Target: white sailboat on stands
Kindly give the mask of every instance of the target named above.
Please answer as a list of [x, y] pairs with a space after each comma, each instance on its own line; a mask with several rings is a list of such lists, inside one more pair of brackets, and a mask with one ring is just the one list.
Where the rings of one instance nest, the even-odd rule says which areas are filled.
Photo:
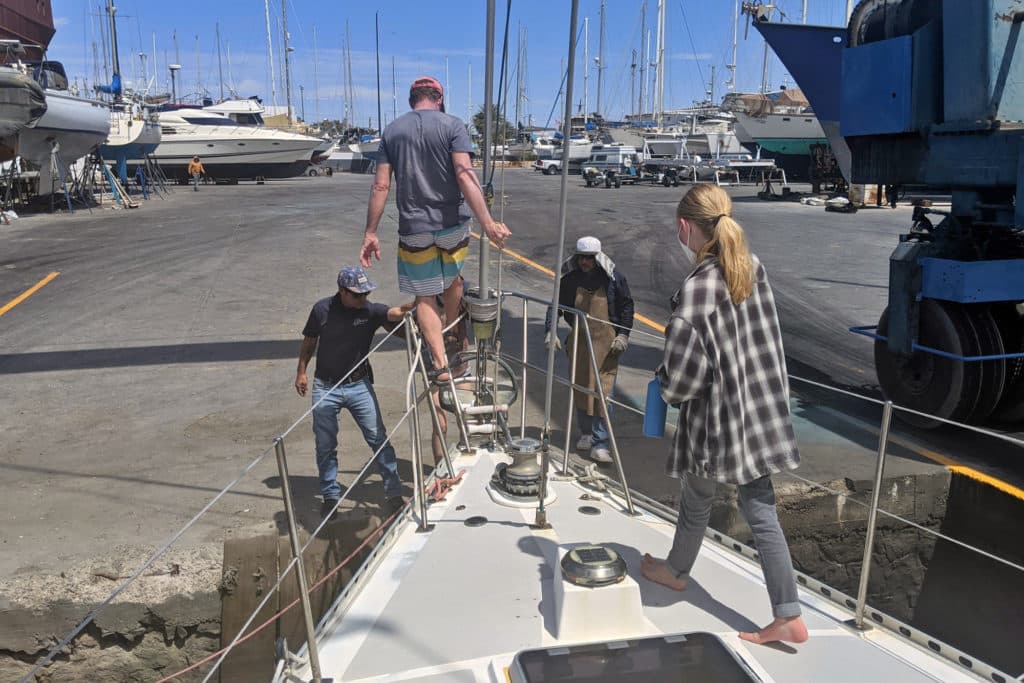
[[[464, 472], [442, 499], [427, 506], [420, 477], [422, 458], [417, 421], [417, 380], [408, 385], [415, 496], [412, 506], [397, 517], [317, 625], [311, 612], [305, 614], [307, 645], [279, 659], [274, 682], [331, 680], [370, 683], [389, 681], [550, 683], [556, 681], [901, 681], [1009, 681], [1013, 678], [874, 610], [865, 628], [866, 572], [856, 600], [802, 575], [799, 599], [812, 638], [796, 647], [760, 646], [739, 639], [736, 632], [770, 620], [757, 552], [712, 531], [704, 543], [685, 595], [642, 579], [639, 548], [665, 552], [672, 543], [674, 511], [629, 490], [610, 428], [618, 481], [575, 470], [549, 458], [555, 348], [548, 349], [542, 439], [525, 438], [526, 407], [518, 439], [508, 425], [513, 403], [520, 394], [519, 373], [500, 361], [494, 335], [504, 307], [523, 316], [522, 335], [508, 346], [526, 349], [528, 334], [558, 300], [557, 278], [550, 303], [489, 288], [488, 243], [481, 239], [479, 289], [467, 301], [477, 346], [468, 357], [478, 362], [476, 376], [442, 392], [442, 403], [452, 403], [465, 449], [451, 451], [436, 475]], [[488, 0], [486, 112], [490, 111], [493, 65], [494, 0]], [[563, 167], [557, 266], [565, 252], [567, 167]], [[573, 0], [569, 33], [569, 64], [573, 63], [578, 0]], [[528, 304], [534, 302], [538, 320], [529, 321]], [[419, 355], [409, 335], [410, 364]], [[492, 145], [484, 141], [485, 169]], [[597, 399], [608, 400], [598, 383]], [[306, 585], [299, 561], [299, 585]]]
[[39, 172], [38, 195], [48, 195], [60, 190], [67, 179], [71, 164], [90, 153], [106, 140], [110, 130], [110, 108], [102, 101], [80, 97], [71, 91], [63, 65], [56, 61], [46, 60], [25, 64], [33, 78], [45, 90], [47, 110], [38, 120], [22, 129], [19, 135], [19, 153], [32, 169]]
[[113, 71], [111, 83], [106, 86], [99, 86], [97, 90], [111, 95], [113, 99], [110, 105], [110, 130], [106, 141], [100, 148], [100, 154], [105, 160], [114, 162], [116, 172], [122, 183], [127, 183], [128, 177], [127, 165], [128, 159], [144, 159], [155, 151], [161, 140], [161, 129], [157, 115], [144, 105], [140, 97], [124, 97], [120, 72], [116, 25], [116, 9], [112, 0], [107, 0], [107, 11], [111, 41], [111, 51]]

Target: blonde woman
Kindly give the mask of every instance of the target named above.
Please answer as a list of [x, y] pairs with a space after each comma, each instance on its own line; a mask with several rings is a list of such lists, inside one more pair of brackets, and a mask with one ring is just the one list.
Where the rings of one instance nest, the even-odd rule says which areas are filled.
[[665, 560], [645, 555], [641, 568], [645, 578], [676, 590], [684, 590], [707, 528], [716, 482], [737, 485], [740, 508], [753, 531], [775, 620], [760, 631], [739, 634], [742, 639], [756, 643], [782, 641], [801, 643], [809, 637], [802, 618], [789, 549], [776, 513], [771, 474], [798, 467], [799, 456], [791, 420], [785, 359], [774, 299], [763, 265], [749, 250], [743, 229], [732, 217], [732, 203], [725, 191], [714, 185], [696, 185], [682, 199], [677, 206], [678, 241], [691, 268], [673, 300], [674, 308], [666, 334], [663, 364], [657, 369], [662, 396], [668, 404], [680, 406], [677, 430], [667, 468], [670, 475], [681, 479], [679, 518], [672, 548]]

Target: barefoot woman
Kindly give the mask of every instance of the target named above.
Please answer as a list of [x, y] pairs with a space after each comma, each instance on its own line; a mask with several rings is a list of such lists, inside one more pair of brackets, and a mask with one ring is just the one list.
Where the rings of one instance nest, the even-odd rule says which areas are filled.
[[679, 420], [667, 471], [682, 480], [679, 518], [671, 552], [664, 560], [645, 555], [641, 571], [649, 580], [683, 591], [707, 527], [716, 481], [737, 485], [740, 508], [752, 530], [762, 566], [775, 620], [756, 633], [741, 633], [739, 637], [758, 644], [776, 641], [801, 642], [807, 640], [788, 546], [777, 518], [771, 474], [798, 467], [799, 457], [791, 421], [785, 360], [774, 298], [763, 266], [748, 248], [742, 227], [732, 218], [732, 203], [725, 191], [714, 185], [695, 185], [677, 206], [678, 238], [690, 270], [673, 300], [674, 308], [666, 334], [663, 364], [657, 370], [665, 402], [679, 406]]

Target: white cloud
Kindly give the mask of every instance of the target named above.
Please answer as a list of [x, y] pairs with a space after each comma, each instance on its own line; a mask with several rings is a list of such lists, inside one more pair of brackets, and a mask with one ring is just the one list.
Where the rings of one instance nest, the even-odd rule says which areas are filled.
[[54, 27], [58, 29], [62, 27], [68, 26], [70, 24], [70, 20], [68, 17], [60, 16], [58, 17], [54, 17]]

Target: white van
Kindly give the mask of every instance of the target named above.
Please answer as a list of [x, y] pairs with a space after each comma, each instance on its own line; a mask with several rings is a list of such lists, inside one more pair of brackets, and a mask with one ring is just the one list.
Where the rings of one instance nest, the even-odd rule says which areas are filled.
[[595, 168], [601, 171], [612, 170], [622, 174], [628, 174], [630, 168], [637, 169], [641, 162], [641, 156], [637, 151], [635, 147], [618, 144], [596, 145], [592, 147], [590, 158], [583, 164], [584, 168]]

